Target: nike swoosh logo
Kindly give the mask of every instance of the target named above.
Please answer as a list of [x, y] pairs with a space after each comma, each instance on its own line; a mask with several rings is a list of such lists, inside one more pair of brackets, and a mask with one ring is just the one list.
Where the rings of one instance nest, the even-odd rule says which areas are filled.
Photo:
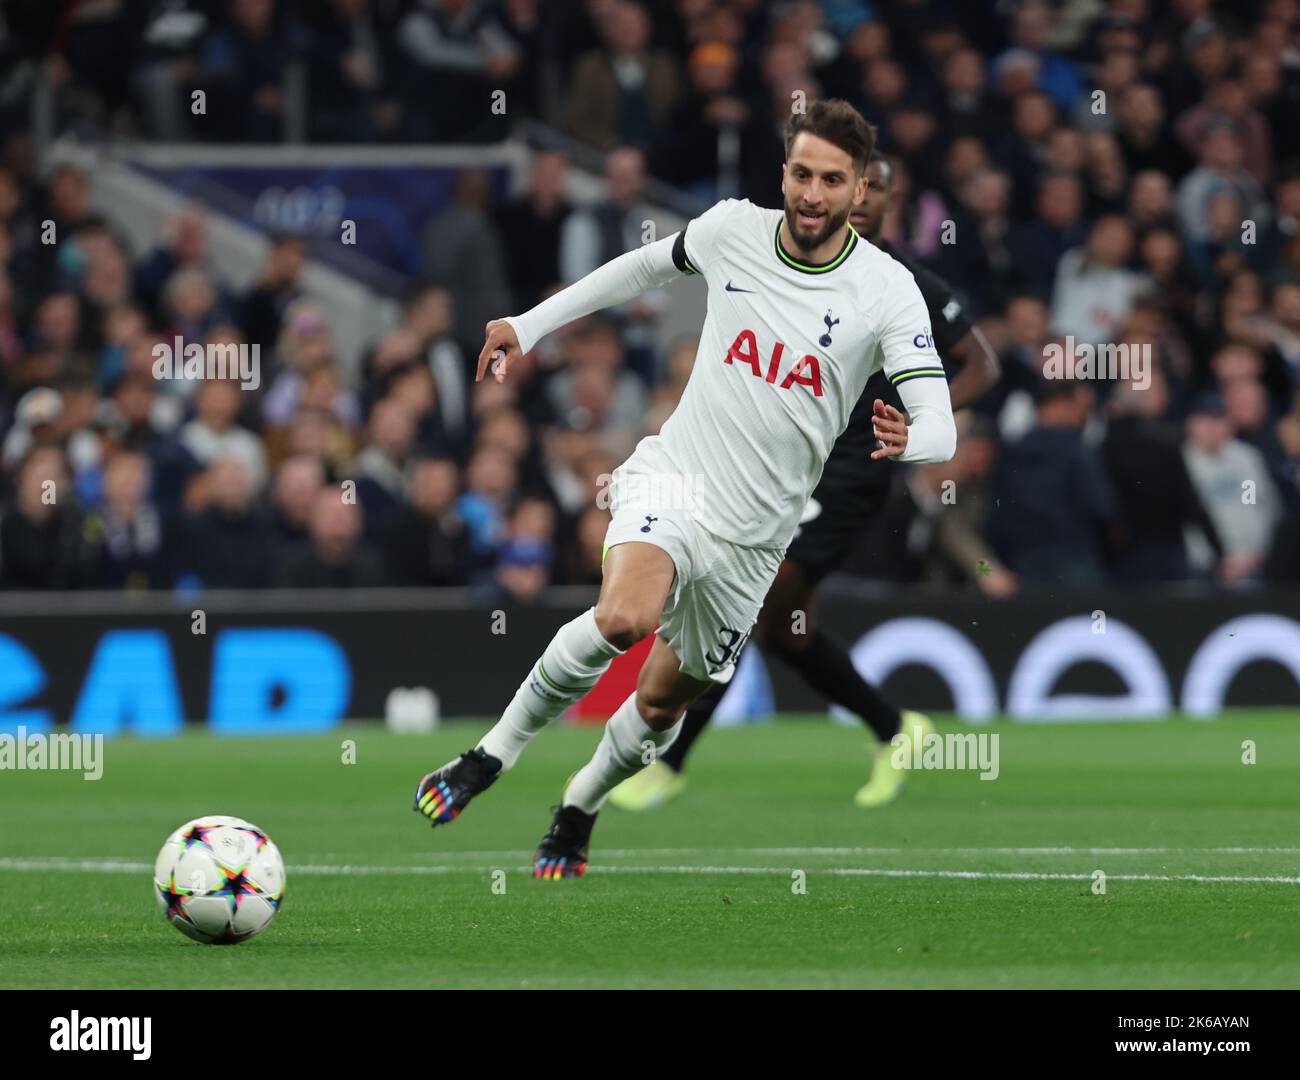
[[734, 287], [729, 279], [725, 287], [726, 291], [745, 293], [753, 293], [757, 291], [753, 290], [748, 290]]

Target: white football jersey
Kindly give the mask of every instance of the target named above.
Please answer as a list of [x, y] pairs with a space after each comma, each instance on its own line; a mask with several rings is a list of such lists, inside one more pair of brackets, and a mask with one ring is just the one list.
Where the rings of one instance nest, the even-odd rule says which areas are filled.
[[678, 406], [657, 435], [643, 438], [623, 468], [679, 477], [689, 490], [694, 520], [714, 534], [737, 544], [787, 548], [834, 443], [845, 427], [869, 377], [882, 367], [892, 383], [944, 376], [921, 293], [908, 269], [850, 231], [842, 251], [830, 262], [811, 266], [785, 250], [778, 239], [783, 212], [728, 198], [695, 219], [677, 238], [673, 260], [685, 274], [702, 274], [708, 285], [707, 313], [693, 370]]

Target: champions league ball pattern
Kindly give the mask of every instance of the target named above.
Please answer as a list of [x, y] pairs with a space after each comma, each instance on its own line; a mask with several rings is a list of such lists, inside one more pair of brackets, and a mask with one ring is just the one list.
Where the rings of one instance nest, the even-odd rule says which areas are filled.
[[156, 859], [154, 876], [155, 896], [167, 919], [184, 935], [206, 944], [234, 944], [255, 936], [269, 925], [279, 908], [284, 893], [285, 873], [281, 854], [267, 835], [251, 823], [235, 817], [209, 816], [186, 823], [169, 837]]

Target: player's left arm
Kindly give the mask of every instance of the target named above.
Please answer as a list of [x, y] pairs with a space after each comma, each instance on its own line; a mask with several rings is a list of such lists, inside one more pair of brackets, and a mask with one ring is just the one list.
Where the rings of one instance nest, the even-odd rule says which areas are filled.
[[978, 400], [998, 382], [1001, 372], [999, 360], [987, 339], [977, 325], [971, 324], [968, 331], [954, 344], [948, 347], [939, 346], [944, 361], [954, 363], [960, 367], [948, 385], [952, 409], [956, 411], [969, 406]]
[[956, 450], [956, 429], [947, 379], [932, 336], [927, 330], [928, 310], [911, 274], [896, 277], [885, 297], [879, 343], [884, 359], [884, 373], [898, 393], [908, 416], [877, 399], [874, 405], [873, 423], [879, 447], [871, 456], [873, 460], [892, 457], [905, 462], [938, 463], [950, 460]]

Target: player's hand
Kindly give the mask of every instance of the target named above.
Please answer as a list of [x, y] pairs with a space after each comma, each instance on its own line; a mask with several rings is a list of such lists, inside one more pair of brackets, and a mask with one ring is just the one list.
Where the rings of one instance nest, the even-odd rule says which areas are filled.
[[870, 455], [872, 460], [899, 456], [906, 451], [908, 440], [907, 418], [894, 406], [886, 405], [881, 399], [876, 399], [873, 408], [873, 431], [879, 448]]
[[1012, 596], [1018, 591], [1018, 580], [1014, 574], [1002, 567], [993, 567], [988, 572], [978, 575], [976, 579], [978, 585], [985, 595], [995, 599], [1004, 599]]
[[509, 362], [521, 354], [516, 332], [512, 326], [503, 319], [487, 322], [485, 329], [486, 339], [477, 364], [476, 382], [481, 381], [491, 361], [491, 371], [498, 382], [503, 382]]

